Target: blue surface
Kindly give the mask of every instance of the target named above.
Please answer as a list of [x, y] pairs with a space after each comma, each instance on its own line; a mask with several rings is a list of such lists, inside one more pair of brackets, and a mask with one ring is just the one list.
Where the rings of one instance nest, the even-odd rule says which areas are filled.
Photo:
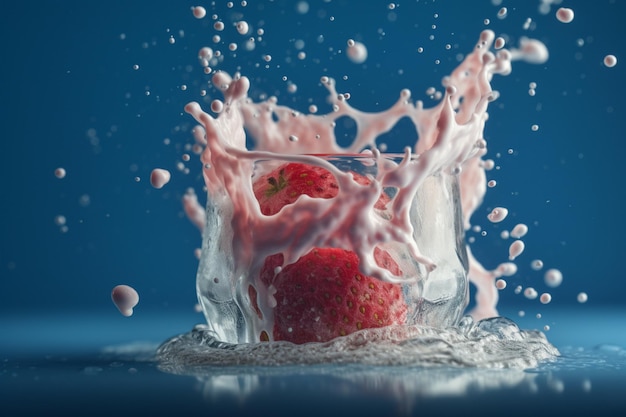
[[180, 331], [181, 324], [191, 319], [185, 315], [155, 315], [122, 321], [110, 316], [92, 316], [82, 317], [52, 316], [45, 319], [0, 320], [0, 325], [12, 335], [0, 354], [0, 387], [3, 399], [0, 403], [0, 414], [8, 416], [35, 415], [207, 415], [316, 415], [339, 412], [344, 415], [455, 415], [462, 413], [497, 415], [619, 415], [626, 410], [626, 399], [623, 395], [626, 366], [626, 335], [623, 331], [624, 310], [584, 311], [563, 309], [553, 315], [553, 328], [549, 333], [550, 339], [561, 350], [562, 357], [529, 370], [389, 367], [368, 367], [356, 365], [333, 365], [266, 367], [218, 367], [188, 370], [179, 375], [163, 369], [153, 359], [154, 350], [160, 342]]
[[[437, 410], [438, 415], [469, 410], [489, 413], [568, 410], [568, 415], [598, 415], [626, 409], [623, 393], [626, 304], [623, 265], [625, 222], [620, 220], [625, 190], [619, 179], [623, 175], [624, 53], [626, 2], [570, 0], [562, 5], [573, 8], [577, 17], [568, 25], [557, 22], [553, 12], [544, 16], [536, 12], [540, 1], [509, 1], [507, 19], [496, 18], [499, 7], [488, 1], [401, 2], [393, 12], [386, 2], [358, 2], [356, 19], [354, 1], [312, 2], [308, 14], [296, 14], [293, 1], [251, 2], [246, 9], [220, 1], [215, 12], [225, 17], [240, 9], [252, 26], [265, 28], [264, 40], [252, 54], [240, 51], [218, 68], [230, 71], [240, 70], [254, 81], [251, 95], [279, 94], [279, 102], [306, 110], [309, 96], [323, 109], [325, 91], [316, 84], [321, 74], [335, 77], [341, 91], [350, 91], [352, 106], [375, 112], [393, 104], [402, 88], [411, 88], [414, 97], [434, 105], [423, 92], [456, 67], [457, 55], [469, 52], [485, 26], [516, 40], [523, 35], [534, 36], [547, 44], [552, 58], [544, 65], [516, 64], [512, 75], [493, 79], [502, 97], [492, 105], [486, 131], [491, 158], [500, 152], [499, 169], [489, 175], [498, 181], [475, 218], [490, 234], [473, 245], [473, 253], [491, 269], [505, 258], [508, 243], [497, 238], [499, 231], [521, 221], [531, 226], [518, 273], [500, 295], [504, 312], [529, 329], [551, 325], [548, 338], [585, 369], [568, 368], [570, 361], [538, 371], [536, 393], [528, 384], [482, 389], [476, 371], [463, 372], [470, 388], [461, 395], [430, 396], [402, 370], [340, 370], [329, 375], [317, 369], [285, 369], [283, 375], [261, 370], [257, 385], [244, 376], [226, 377], [202, 393], [203, 382], [162, 372], [151, 361], [137, 361], [137, 349], [149, 350], [169, 336], [189, 330], [201, 317], [193, 313], [196, 261], [192, 252], [200, 243], [199, 234], [182, 214], [180, 199], [188, 186], [199, 187], [198, 166], [190, 161], [191, 175], [180, 174], [175, 167], [191, 138], [192, 119], [181, 110], [207, 84], [196, 57], [199, 47], [212, 44], [212, 20], [194, 20], [189, 9], [195, 2], [124, 1], [86, 2], [17, 1], [4, 6], [0, 21], [3, 44], [0, 168], [4, 195], [0, 210], [0, 345], [0, 415], [51, 415], [60, 410], [71, 416], [124, 414], [118, 404], [126, 402], [130, 410], [144, 415], [169, 414], [175, 406], [196, 414], [244, 415], [294, 412], [316, 414], [341, 408], [379, 416], [398, 406], [415, 415]], [[142, 300], [131, 319], [120, 317], [110, 302], [110, 289], [123, 282], [139, 290]], [[539, 274], [527, 265], [536, 257], [564, 272], [564, 285], [554, 290], [545, 287]], [[349, 62], [341, 51], [350, 37], [365, 42], [370, 56], [362, 67]], [[513, 293], [516, 284], [552, 292], [553, 301], [545, 306]], [[147, 178], [157, 165], [172, 170], [174, 179], [162, 190], [153, 190]], [[498, 204], [510, 209], [508, 222], [490, 227], [483, 217]], [[386, 139], [394, 150], [407, 144], [407, 131], [401, 127]], [[129, 356], [104, 348], [146, 341]], [[295, 39], [305, 40], [306, 61], [296, 59]], [[602, 58], [611, 52], [619, 58], [616, 68], [603, 67]], [[243, 397], [217, 385], [223, 382], [251, 392]], [[68, 232], [62, 233], [53, 220], [58, 214], [67, 217]], [[297, 84], [298, 94], [288, 94], [283, 76]], [[581, 306], [575, 299], [580, 290], [589, 293], [589, 302]], [[59, 165], [69, 172], [62, 181], [52, 175]], [[521, 27], [529, 16], [537, 26], [526, 32]], [[262, 66], [265, 52], [274, 56], [268, 69]], [[530, 81], [538, 83], [535, 97], [527, 94]]]

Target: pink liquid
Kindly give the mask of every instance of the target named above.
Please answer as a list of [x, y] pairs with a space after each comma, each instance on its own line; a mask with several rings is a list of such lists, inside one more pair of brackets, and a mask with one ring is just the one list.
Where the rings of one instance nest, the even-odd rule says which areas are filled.
[[[511, 73], [511, 60], [518, 59], [539, 63], [547, 60], [547, 50], [539, 41], [524, 39], [519, 50], [500, 49], [495, 55], [491, 50], [495, 34], [485, 29], [472, 53], [444, 80], [445, 94], [438, 106], [426, 109], [421, 101], [411, 103], [409, 90], [402, 90], [395, 105], [380, 113], [365, 113], [350, 106], [346, 96], [337, 92], [333, 79], [323, 77], [334, 111], [328, 115], [302, 114], [271, 100], [256, 104], [246, 97], [251, 82], [244, 76], [231, 77], [223, 72], [214, 73], [213, 84], [223, 92], [225, 102], [213, 103], [212, 108], [220, 113], [216, 118], [203, 111], [198, 103], [192, 102], [184, 108], [201, 124], [195, 131], [196, 139], [205, 147], [202, 155], [203, 171], [209, 199], [221, 201], [225, 199], [232, 205], [232, 243], [235, 267], [240, 270], [233, 275], [257, 276], [265, 259], [275, 253], [283, 253], [287, 265], [295, 262], [313, 247], [338, 247], [353, 251], [360, 257], [362, 273], [390, 282], [397, 282], [398, 278], [376, 264], [372, 253], [377, 245], [394, 244], [408, 248], [411, 256], [431, 272], [438, 266], [425, 255], [412, 237], [414, 231], [409, 219], [409, 208], [414, 195], [426, 178], [440, 172], [457, 174], [460, 182], [464, 225], [469, 228], [469, 219], [482, 201], [487, 187], [483, 156], [488, 148], [483, 136], [489, 102], [496, 98], [489, 83], [494, 74], [505, 75]], [[339, 195], [331, 199], [300, 199], [272, 216], [263, 215], [252, 191], [253, 160], [275, 158], [324, 166], [339, 180]], [[365, 154], [382, 161], [376, 138], [388, 131], [403, 117], [411, 118], [420, 139], [413, 147], [405, 149], [403, 162], [382, 170], [371, 187], [360, 187], [345, 173], [311, 154]], [[496, 316], [497, 291], [495, 280], [506, 272], [505, 266], [492, 271], [486, 271], [470, 253], [469, 279], [478, 288], [474, 318]], [[340, 147], [334, 136], [334, 122], [345, 115], [356, 121], [357, 133], [351, 146]], [[375, 214], [373, 206], [381, 190], [387, 186], [399, 190], [391, 203], [391, 217], [385, 221]], [[186, 198], [185, 207], [195, 220], [199, 218], [199, 208]], [[510, 250], [512, 260], [523, 251], [523, 242], [515, 241]], [[244, 126], [255, 139], [255, 150], [247, 149]], [[506, 209], [501, 207], [491, 220], [500, 221], [506, 216]], [[306, 233], [293, 234], [294, 224]], [[335, 221], [321, 221], [330, 212]], [[271, 315], [270, 307], [265, 306], [264, 315]], [[413, 153], [420, 155], [409, 165]]]

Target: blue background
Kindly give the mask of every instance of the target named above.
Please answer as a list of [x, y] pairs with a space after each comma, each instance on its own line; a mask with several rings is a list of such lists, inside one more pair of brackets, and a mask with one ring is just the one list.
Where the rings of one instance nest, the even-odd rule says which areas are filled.
[[[200, 99], [199, 91], [208, 81], [196, 59], [199, 47], [213, 45], [212, 9], [204, 20], [194, 19], [189, 9], [195, 2], [123, 1], [85, 2], [20, 1], [4, 6], [0, 18], [2, 40], [0, 174], [3, 196], [0, 211], [0, 314], [6, 317], [46, 317], [53, 314], [118, 314], [110, 300], [110, 289], [123, 282], [138, 289], [141, 299], [133, 321], [153, 313], [179, 314], [182, 332], [203, 318], [194, 312], [196, 260], [192, 251], [200, 244], [200, 234], [182, 214], [181, 198], [187, 187], [201, 188], [197, 158], [192, 155], [187, 176], [176, 169], [187, 144], [194, 143], [190, 131], [195, 122], [182, 109], [187, 102]], [[374, 112], [390, 107], [403, 87], [412, 89], [413, 97], [434, 105], [424, 92], [456, 67], [457, 55], [470, 52], [484, 27], [510, 36], [514, 46], [522, 35], [541, 39], [552, 54], [546, 65], [515, 64], [513, 74], [492, 80], [502, 97], [491, 106], [486, 131], [490, 155], [501, 168], [488, 174], [498, 182], [474, 218], [489, 234], [472, 247], [475, 254], [490, 269], [506, 259], [509, 242], [498, 238], [499, 231], [522, 221], [530, 226], [518, 273], [501, 294], [503, 309], [543, 314], [545, 321], [530, 321], [531, 325], [548, 325], [551, 308], [590, 309], [624, 305], [623, 261], [624, 257], [623, 184], [624, 48], [626, 1], [567, 1], [562, 5], [574, 8], [577, 17], [568, 25], [554, 18], [555, 6], [547, 16], [537, 13], [538, 1], [503, 2], [510, 12], [504, 20], [497, 19], [498, 7], [488, 0], [477, 2], [443, 0], [435, 2], [403, 2], [393, 11], [386, 2], [311, 2], [308, 14], [295, 13], [295, 2], [277, 1], [228, 9], [221, 0], [215, 11], [227, 24], [223, 39], [241, 39], [230, 26], [232, 12], [242, 11], [253, 28], [265, 27], [263, 39], [252, 52], [238, 51], [236, 60], [222, 42], [226, 60], [216, 68], [232, 72], [239, 70], [253, 80], [252, 96], [277, 93], [280, 102], [305, 111], [311, 97], [323, 112], [325, 91], [317, 82], [322, 74], [337, 78], [339, 91], [350, 91], [352, 106]], [[565, 282], [554, 291], [543, 286], [542, 274], [529, 269], [530, 260], [538, 258], [563, 272]], [[350, 37], [365, 42], [370, 56], [363, 66], [351, 63], [342, 51]], [[553, 293], [553, 302], [545, 306], [512, 293], [517, 284]], [[157, 166], [172, 170], [173, 180], [161, 191], [149, 185], [150, 171]], [[396, 151], [415, 140], [407, 126], [399, 126], [386, 140]], [[496, 205], [510, 208], [509, 219], [497, 226], [490, 226], [484, 217]], [[602, 66], [602, 58], [611, 52], [621, 60], [614, 69]], [[295, 39], [305, 40], [306, 60], [296, 59]], [[68, 231], [64, 234], [54, 220], [56, 215], [66, 216]], [[580, 290], [589, 293], [589, 303], [580, 306], [575, 299]], [[298, 86], [297, 94], [288, 93], [284, 75]], [[68, 176], [60, 180], [53, 175], [56, 167], [65, 167]], [[521, 29], [528, 16], [533, 17], [534, 30]], [[267, 69], [261, 57], [265, 52], [274, 56]], [[534, 98], [527, 93], [530, 81], [538, 84]], [[89, 205], [80, 204], [85, 195], [89, 195]], [[220, 97], [208, 88], [210, 98]]]

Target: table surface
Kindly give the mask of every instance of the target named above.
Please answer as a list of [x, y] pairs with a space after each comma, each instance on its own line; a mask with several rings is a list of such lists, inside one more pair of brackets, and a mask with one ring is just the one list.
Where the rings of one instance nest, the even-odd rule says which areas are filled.
[[[0, 351], [0, 414], [4, 416], [33, 415], [197, 415], [336, 415], [457, 415], [461, 412], [479, 412], [483, 415], [522, 415], [614, 415], [626, 410], [626, 335], [624, 321], [626, 310], [614, 309], [586, 311], [582, 309], [562, 309], [551, 314], [552, 329], [546, 334], [563, 356], [529, 371], [449, 368], [371, 367], [359, 365], [327, 365], [254, 368], [241, 366], [201, 369], [191, 375], [176, 375], [161, 369], [153, 357], [155, 349], [169, 336], [189, 330], [186, 324], [201, 318], [185, 314], [148, 315], [123, 319], [113, 315], [0, 318], [3, 333]], [[522, 328], [531, 328], [534, 318], [516, 319]]]

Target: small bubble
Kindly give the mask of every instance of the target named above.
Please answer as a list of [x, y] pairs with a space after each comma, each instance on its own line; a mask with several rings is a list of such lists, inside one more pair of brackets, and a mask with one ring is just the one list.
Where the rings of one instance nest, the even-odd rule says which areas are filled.
[[502, 290], [506, 288], [507, 283], [506, 281], [502, 279], [498, 279], [495, 284], [497, 289], [500, 290]]
[[498, 183], [494, 180], [489, 180], [487, 184], [489, 188], [492, 188], [496, 186], [497, 184]]
[[79, 197], [79, 205], [82, 207], [87, 207], [91, 204], [91, 200], [89, 195], [88, 194], [84, 194]]
[[208, 47], [203, 47], [199, 50], [198, 54], [198, 58], [201, 60], [206, 61], [206, 65], [202, 65], [204, 66], [208, 66], [208, 62], [213, 56], [213, 52], [212, 48]]
[[61, 179], [65, 178], [66, 174], [66, 170], [64, 168], [60, 167], [55, 169], [54, 174], [56, 178]]
[[536, 271], [541, 270], [543, 267], [543, 261], [536, 259], [531, 262], [531, 268]]
[[584, 292], [582, 292], [577, 295], [577, 301], [580, 303], [586, 303], [588, 300], [588, 295]]
[[539, 126], [537, 124], [533, 124], [531, 127], [532, 132], [533, 131], [537, 131], [539, 130]]
[[211, 102], [211, 110], [216, 113], [221, 113], [223, 110], [224, 106], [223, 102], [217, 99], [216, 99]]
[[550, 330], [550, 326], [549, 325], [545, 325], [543, 328], [544, 331], [548, 331]]
[[495, 162], [491, 159], [488, 159], [483, 161], [483, 168], [487, 171], [488, 171], [492, 170], [495, 166]]
[[246, 35], [249, 31], [249, 27], [248, 23], [244, 21], [241, 21], [236, 23], [236, 27], [237, 31], [240, 35]]
[[367, 48], [360, 42], [355, 41], [351, 39], [348, 41], [347, 56], [353, 63], [360, 64], [366, 61], [368, 54]]
[[558, 20], [563, 23], [569, 23], [573, 21], [574, 17], [574, 11], [571, 9], [562, 7], [557, 10], [556, 14], [557, 20]]
[[550, 303], [552, 299], [551, 294], [547, 293], [543, 293], [540, 297], [540, 301], [542, 304], [546, 304]]
[[192, 11], [195, 18], [200, 19], [204, 18], [206, 15], [206, 10], [204, 7], [200, 6], [195, 6], [197, 7], [192, 7]]
[[524, 289], [524, 296], [528, 299], [536, 299], [538, 295], [537, 291], [534, 288], [530, 287], [526, 287], [528, 288]]
[[615, 55], [607, 55], [606, 57], [605, 55], [603, 62], [605, 66], [610, 68], [615, 66], [617, 63], [617, 59]]
[[548, 269], [544, 275], [544, 281], [546, 285], [553, 288], [557, 287], [562, 284], [563, 278], [562, 273], [557, 269]]
[[220, 21], [216, 21], [213, 26], [215, 30], [219, 31], [223, 31], [225, 26], [223, 22]]
[[308, 2], [306, 1], [299, 1], [296, 6], [296, 9], [297, 13], [301, 14], [305, 14], [308, 13], [310, 7]]
[[528, 30], [530, 27], [532, 23], [532, 19], [531, 18], [527, 18], [524, 23], [523, 26], [523, 28], [524, 30]]

